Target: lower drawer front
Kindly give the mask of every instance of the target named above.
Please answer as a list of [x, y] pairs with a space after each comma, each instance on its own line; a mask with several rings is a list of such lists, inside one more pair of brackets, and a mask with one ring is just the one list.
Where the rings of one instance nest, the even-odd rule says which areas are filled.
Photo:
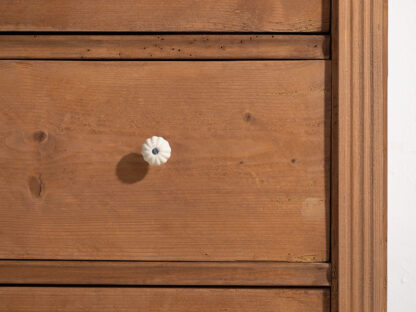
[[159, 312], [166, 311], [173, 312], [200, 311], [236, 311], [243, 312], [248, 311], [299, 312], [303, 311], [314, 312], [322, 312], [329, 311], [329, 289], [258, 289], [184, 288], [112, 288], [90, 287], [0, 287], [0, 311], [28, 311], [32, 312], [43, 311], [75, 311], [79, 312], [86, 311], [90, 312], [123, 311], [136, 311]]

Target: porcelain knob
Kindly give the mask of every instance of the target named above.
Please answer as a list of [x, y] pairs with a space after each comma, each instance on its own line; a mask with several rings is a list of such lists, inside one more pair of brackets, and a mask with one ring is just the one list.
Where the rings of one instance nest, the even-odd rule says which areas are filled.
[[171, 155], [171, 148], [167, 140], [162, 137], [154, 136], [147, 139], [142, 146], [142, 155], [145, 161], [149, 163], [149, 165], [153, 165], [158, 166], [163, 164], [167, 162]]

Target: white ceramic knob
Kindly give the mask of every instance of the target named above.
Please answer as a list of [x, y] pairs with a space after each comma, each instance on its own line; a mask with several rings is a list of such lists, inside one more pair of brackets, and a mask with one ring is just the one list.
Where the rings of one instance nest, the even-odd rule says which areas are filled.
[[171, 155], [171, 148], [169, 144], [165, 139], [161, 137], [154, 136], [147, 139], [142, 147], [142, 155], [145, 161], [149, 163], [150, 165], [154, 165], [158, 166], [163, 164], [167, 162]]

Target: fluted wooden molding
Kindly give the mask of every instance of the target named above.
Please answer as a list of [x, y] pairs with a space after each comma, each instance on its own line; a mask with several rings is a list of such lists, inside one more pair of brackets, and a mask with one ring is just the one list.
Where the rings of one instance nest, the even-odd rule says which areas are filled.
[[333, 30], [334, 68], [334, 133], [333, 218], [333, 311], [344, 312], [386, 312], [386, 133], [386, 98], [387, 52], [386, 46], [387, 0], [333, 0], [334, 26]]

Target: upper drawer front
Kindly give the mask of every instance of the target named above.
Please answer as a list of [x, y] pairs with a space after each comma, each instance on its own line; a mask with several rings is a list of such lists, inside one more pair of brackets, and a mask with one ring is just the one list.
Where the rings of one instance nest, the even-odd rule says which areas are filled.
[[[0, 258], [64, 259], [183, 260], [264, 260], [313, 262], [328, 260], [328, 211], [330, 119], [330, 61], [131, 62], [17, 61], [2, 61], [0, 81], [1, 106], [0, 115], [0, 242]], [[165, 166], [148, 168], [139, 154], [144, 140], [154, 135], [163, 136], [171, 143], [172, 157]]]
[[135, 31], [158, 32], [170, 31], [191, 32], [232, 32], [236, 31], [251, 32], [325, 32], [329, 31], [330, 15], [330, 0], [182, 0], [169, 1], [161, 0], [86, 0], [82, 1], [68, 0], [24, 0], [20, 1], [10, 0], [2, 0], [0, 6], [0, 31]]

